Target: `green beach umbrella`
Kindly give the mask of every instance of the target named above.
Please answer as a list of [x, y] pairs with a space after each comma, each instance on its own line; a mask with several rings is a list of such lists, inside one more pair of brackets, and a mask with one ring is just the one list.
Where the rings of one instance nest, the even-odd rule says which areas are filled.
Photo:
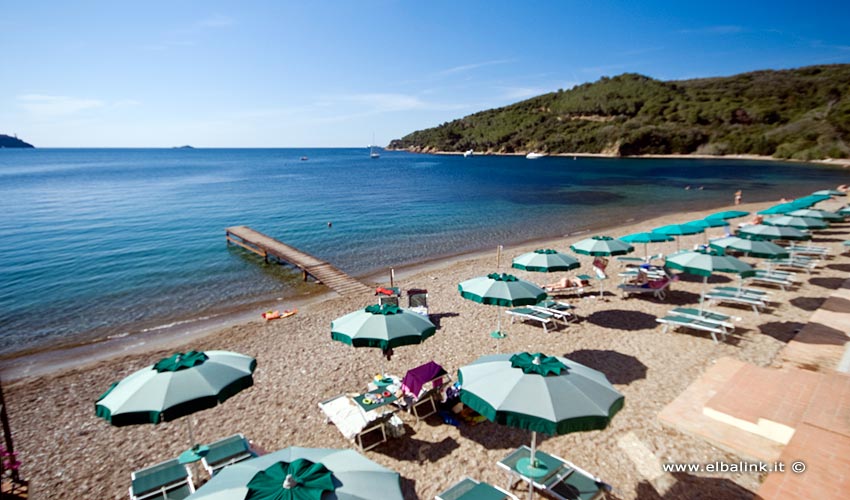
[[576, 259], [570, 256], [551, 249], [539, 249], [528, 253], [523, 254], [513, 259], [512, 267], [523, 270], [537, 272], [556, 272], [573, 270], [580, 267], [580, 262]]
[[827, 195], [813, 194], [793, 200], [789, 202], [797, 208], [808, 208], [822, 201], [831, 199], [831, 197]]
[[749, 215], [749, 212], [736, 210], [731, 210], [729, 211], [723, 211], [711, 214], [706, 217], [706, 219], [721, 219], [725, 220], [742, 217]]
[[843, 207], [836, 212], [837, 213], [840, 215], [846, 216], [850, 216], [850, 206], [845, 206], [847, 207]]
[[754, 224], [741, 227], [737, 230], [737, 235], [743, 238], [762, 240], [790, 240], [799, 241], [811, 239], [811, 235], [794, 228], [783, 226], [773, 226], [761, 224]]
[[[652, 229], [652, 232], [663, 234], [670, 236], [678, 236], [698, 234], [704, 232], [704, 228], [696, 225], [686, 224], [673, 224]], [[676, 238], [677, 250], [680, 248], [680, 243], [679, 238]]]
[[781, 216], [768, 218], [763, 221], [763, 224], [773, 226], [780, 226], [789, 227], [797, 229], [809, 230], [816, 229], [824, 229], [829, 227], [829, 225], [825, 220], [821, 219], [802, 217], [787, 216]]
[[356, 347], [368, 347], [379, 348], [384, 352], [399, 346], [418, 344], [433, 335], [436, 331], [436, 327], [429, 319], [422, 315], [408, 311], [392, 304], [379, 305], [375, 304], [340, 317], [331, 322], [331, 339]]
[[324, 500], [338, 499], [363, 500], [379, 498], [390, 500], [403, 500], [399, 474], [374, 462], [353, 450], [291, 447], [225, 467], [188, 498], [195, 500]]
[[[95, 414], [116, 426], [121, 426], [169, 421], [205, 409], [213, 407], [252, 385], [257, 361], [251, 357], [230, 351], [190, 351], [185, 353], [177, 353], [130, 375], [111, 386], [95, 403]], [[191, 419], [187, 419], [191, 449], [185, 453], [189, 454], [201, 452], [192, 435]]]
[[580, 254], [594, 256], [609, 256], [624, 255], [634, 251], [634, 247], [624, 241], [607, 236], [593, 236], [593, 237], [582, 240], [570, 246], [571, 250]]
[[619, 239], [628, 243], [643, 243], [645, 250], [645, 259], [648, 259], [648, 243], [654, 243], [674, 241], [674, 238], [665, 234], [648, 232], [641, 232], [627, 235], [620, 238]]
[[727, 250], [732, 250], [740, 252], [752, 257], [772, 259], [777, 258], [787, 258], [790, 254], [785, 248], [769, 241], [744, 239], [736, 236], [731, 236], [714, 240], [710, 243], [710, 247], [716, 250], [723, 252]]
[[624, 396], [617, 391], [602, 373], [565, 358], [523, 352], [514, 354], [485, 355], [458, 370], [458, 381], [461, 386], [460, 401], [494, 423], [532, 431], [531, 456], [529, 460], [521, 460], [517, 466], [530, 477], [543, 477], [547, 472], [546, 466], [535, 459], [536, 433], [559, 435], [576, 432], [604, 429], [624, 404]]
[[831, 196], [844, 196], [847, 194], [844, 192], [832, 189], [828, 189], [826, 190], [821, 190], [813, 192], [812, 195]]
[[832, 222], [841, 222], [845, 220], [845, 216], [837, 213], [823, 210], [811, 209], [800, 209], [788, 213], [787, 216], [821, 219]]
[[[458, 284], [458, 290], [463, 298], [487, 305], [495, 305], [501, 307], [513, 307], [525, 305], [533, 305], [546, 298], [547, 294], [544, 290], [535, 284], [515, 277], [509, 274], [492, 273], [484, 277], [476, 277]], [[497, 323], [497, 330], [490, 334], [494, 337], [499, 338], [505, 336], [501, 331], [501, 311], [499, 311]]]
[[696, 251], [685, 250], [665, 257], [665, 263], [667, 267], [703, 277], [703, 292], [700, 297], [700, 311], [703, 306], [705, 289], [708, 277], [717, 272], [738, 274], [741, 278], [755, 275], [754, 267], [734, 257], [713, 251]]
[[687, 225], [691, 225], [703, 228], [704, 232], [705, 241], [708, 242], [708, 235], [706, 230], [709, 228], [720, 227], [726, 227], [730, 225], [725, 220], [714, 218], [716, 219], [711, 219], [705, 218], [691, 221], [684, 223]]
[[763, 210], [756, 213], [766, 215], [783, 215], [792, 211], [799, 209], [799, 207], [790, 202], [775, 205]]

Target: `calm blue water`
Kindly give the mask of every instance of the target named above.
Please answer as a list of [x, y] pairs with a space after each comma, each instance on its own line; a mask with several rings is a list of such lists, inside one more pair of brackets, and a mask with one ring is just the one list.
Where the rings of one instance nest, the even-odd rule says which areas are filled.
[[743, 189], [745, 202], [797, 196], [848, 182], [847, 174], [838, 169], [778, 163], [690, 160], [548, 158], [532, 162], [519, 157], [453, 157], [384, 152], [379, 160], [370, 160], [366, 149], [171, 150], [131, 149], [0, 149], [0, 355], [74, 339], [131, 333], [245, 307], [273, 297], [304, 292], [298, 273], [225, 246], [224, 227], [245, 224], [329, 261], [353, 275], [420, 261], [424, 258], [579, 231], [670, 211], [728, 205], [736, 189]]

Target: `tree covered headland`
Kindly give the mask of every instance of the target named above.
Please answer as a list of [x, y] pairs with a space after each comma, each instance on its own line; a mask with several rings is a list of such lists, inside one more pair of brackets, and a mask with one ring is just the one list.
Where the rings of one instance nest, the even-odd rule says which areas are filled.
[[623, 156], [647, 154], [753, 154], [804, 160], [850, 157], [850, 65], [824, 65], [787, 70], [766, 70], [725, 77], [672, 81], [661, 81], [637, 74], [625, 74], [542, 95], [504, 107], [480, 112], [428, 129], [414, 132], [390, 143], [389, 148], [424, 152], [473, 150], [477, 152], [512, 153], [532, 151], [554, 153], [604, 153]]

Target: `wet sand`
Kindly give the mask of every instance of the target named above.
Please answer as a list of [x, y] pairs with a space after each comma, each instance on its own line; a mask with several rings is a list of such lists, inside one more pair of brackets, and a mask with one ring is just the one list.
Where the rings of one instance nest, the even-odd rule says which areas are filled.
[[[683, 276], [663, 303], [643, 296], [624, 299], [617, 293], [619, 263], [612, 259], [604, 300], [589, 297], [566, 299], [576, 306], [581, 322], [545, 334], [537, 324], [508, 324], [506, 339], [490, 338], [500, 309], [463, 300], [456, 291], [459, 281], [495, 271], [495, 252], [459, 257], [396, 273], [396, 286], [429, 289], [430, 310], [439, 328], [423, 345], [399, 347], [386, 370], [397, 375], [428, 360], [436, 360], [451, 373], [483, 354], [523, 351], [562, 355], [603, 372], [626, 397], [625, 406], [606, 430], [543, 438], [539, 449], [565, 458], [594, 473], [614, 487], [614, 498], [652, 498], [659, 493], [624, 448], [638, 442], [661, 462], [736, 462], [740, 458], [661, 425], [655, 416], [716, 359], [727, 356], [769, 367], [778, 352], [826, 297], [847, 278], [848, 255], [840, 255], [842, 241], [850, 237], [850, 225], [842, 224], [816, 234], [815, 243], [831, 247], [835, 256], [810, 275], [800, 274], [802, 286], [792, 291], [773, 290], [774, 307], [757, 316], [752, 310], [714, 305], [714, 309], [743, 317], [735, 333], [726, 343], [714, 344], [707, 334], [684, 331], [663, 334], [655, 320], [674, 306], [697, 304], [702, 278]], [[113, 382], [177, 350], [226, 349], [254, 356], [259, 361], [253, 386], [215, 408], [191, 415], [197, 440], [206, 443], [241, 431], [265, 451], [291, 446], [350, 447], [336, 427], [326, 424], [317, 403], [341, 393], [361, 390], [382, 365], [380, 353], [371, 349], [358, 349], [330, 340], [329, 327], [333, 319], [372, 302], [373, 297], [333, 297], [301, 306], [295, 317], [269, 322], [259, 319], [211, 329], [202, 336], [128, 354], [106, 356], [82, 367], [45, 372], [3, 386], [23, 476], [30, 481], [33, 498], [126, 498], [131, 471], [174, 457], [188, 446], [185, 418], [164, 424], [114, 428], [94, 415], [94, 401]], [[530, 442], [530, 433], [491, 424], [448, 426], [435, 417], [417, 424], [411, 416], [402, 414], [407, 434], [367, 452], [368, 457], [400, 473], [406, 498], [430, 498], [466, 475], [503, 486], [507, 479], [495, 463], [514, 448]], [[666, 497], [750, 498], [762, 479], [756, 474], [677, 475]], [[704, 216], [714, 211], [670, 215], [605, 231], [614, 237]], [[501, 270], [507, 272], [512, 257], [541, 246], [569, 252], [569, 244], [588, 235], [504, 248]], [[551, 282], [562, 276], [513, 270], [517, 276], [540, 283]], [[649, 246], [652, 253], [675, 251], [675, 242]], [[733, 284], [738, 280], [724, 275], [710, 278], [710, 284]], [[703, 235], [683, 237], [682, 248], [703, 242]], [[772, 204], [762, 203], [738, 207], [752, 212]], [[588, 272], [590, 259], [582, 256], [582, 272]], [[709, 229], [709, 236], [720, 236], [721, 228]], [[837, 208], [837, 201], [822, 203]]]

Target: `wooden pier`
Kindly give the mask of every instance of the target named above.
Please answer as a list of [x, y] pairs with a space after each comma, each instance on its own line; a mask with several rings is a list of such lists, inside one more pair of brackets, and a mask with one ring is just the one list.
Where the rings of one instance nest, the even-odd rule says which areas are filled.
[[234, 226], [226, 228], [226, 237], [228, 245], [232, 243], [261, 256], [268, 262], [272, 260], [282, 263], [287, 263], [301, 269], [305, 282], [310, 275], [317, 281], [326, 285], [341, 295], [372, 294], [372, 289], [330, 264], [315, 257], [252, 229], [246, 226]]

